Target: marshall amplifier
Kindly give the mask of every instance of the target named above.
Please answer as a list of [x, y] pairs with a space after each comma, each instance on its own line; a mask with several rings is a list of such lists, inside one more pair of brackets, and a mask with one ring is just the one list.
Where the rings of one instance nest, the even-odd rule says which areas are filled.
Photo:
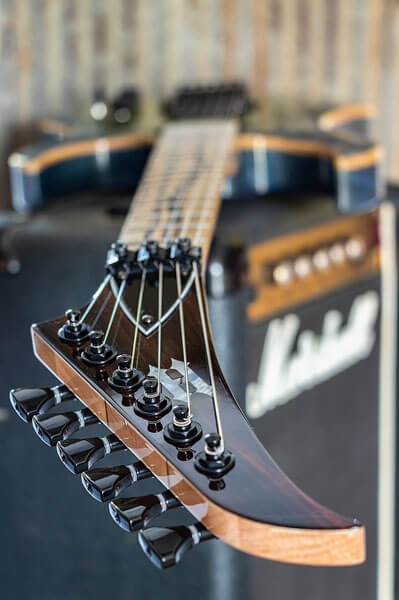
[[[304, 491], [317, 500], [343, 514], [355, 513], [367, 527], [367, 562], [360, 567], [336, 569], [300, 567], [255, 560], [249, 563], [255, 598], [276, 597], [286, 600], [297, 598], [332, 600], [338, 598], [390, 600], [394, 598], [395, 476], [396, 253], [395, 246], [395, 211], [392, 203], [386, 202], [376, 211], [350, 216], [336, 215], [329, 197], [280, 197], [266, 199], [240, 218], [242, 236], [249, 245], [248, 258], [249, 276], [254, 292], [248, 307], [249, 326], [247, 360], [248, 376], [244, 408], [257, 434], [278, 463]], [[226, 239], [234, 234], [234, 206], [226, 206], [222, 215], [219, 237]], [[220, 260], [210, 264], [210, 292], [217, 296], [222, 290]]]

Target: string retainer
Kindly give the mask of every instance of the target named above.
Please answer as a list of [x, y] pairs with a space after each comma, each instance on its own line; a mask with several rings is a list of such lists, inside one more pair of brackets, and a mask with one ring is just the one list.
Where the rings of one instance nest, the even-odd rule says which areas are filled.
[[113, 243], [107, 254], [105, 268], [106, 272], [116, 279], [119, 280], [129, 279], [134, 275], [138, 273], [137, 260], [137, 252], [128, 249], [127, 244], [120, 241]]
[[195, 466], [197, 470], [206, 475], [211, 479], [218, 479], [227, 473], [235, 465], [235, 459], [231, 452], [224, 449], [222, 445], [220, 436], [216, 433], [210, 433], [205, 436], [205, 448], [195, 456]]
[[147, 377], [143, 382], [141, 389], [136, 392], [135, 397], [136, 400], [134, 406], [135, 413], [139, 416], [151, 420], [158, 420], [165, 415], [171, 410], [171, 400], [165, 396], [162, 391], [162, 386], [155, 377]]
[[90, 331], [87, 325], [81, 322], [81, 314], [79, 310], [68, 309], [65, 313], [66, 318], [66, 322], [58, 331], [58, 337], [64, 341], [78, 344], [86, 340], [89, 335]]
[[95, 330], [90, 333], [90, 345], [81, 353], [81, 357], [84, 362], [90, 365], [97, 366], [102, 366], [114, 360], [116, 353], [112, 346], [104, 343], [104, 332], [97, 330]]
[[144, 378], [143, 373], [137, 369], [131, 367], [131, 356], [124, 354], [117, 356], [116, 360], [117, 364], [117, 368], [108, 380], [110, 386], [120, 392], [132, 392], [140, 385]]
[[202, 429], [199, 423], [194, 420], [193, 422], [187, 406], [183, 405], [178, 405], [173, 410], [173, 421], [166, 426], [164, 433], [165, 440], [179, 448], [185, 448], [191, 446], [201, 438], [202, 434]]
[[201, 247], [192, 245], [190, 238], [179, 238], [178, 240], [170, 244], [169, 249], [169, 259], [173, 265], [177, 262], [180, 264], [183, 274], [187, 274], [191, 271], [193, 262], [197, 263], [200, 270], [201, 267], [201, 261], [202, 251]]
[[168, 251], [159, 245], [158, 241], [154, 240], [147, 240], [139, 249], [137, 252], [137, 264], [143, 269], [145, 269], [150, 276], [156, 274], [158, 271], [160, 263], [167, 267], [168, 263], [167, 258]]

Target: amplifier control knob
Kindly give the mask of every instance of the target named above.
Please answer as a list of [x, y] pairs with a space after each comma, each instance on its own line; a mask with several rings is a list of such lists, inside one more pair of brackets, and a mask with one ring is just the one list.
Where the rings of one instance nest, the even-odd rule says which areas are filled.
[[325, 271], [330, 265], [330, 261], [328, 251], [324, 248], [320, 248], [314, 253], [313, 258], [313, 263], [315, 267], [318, 271]]
[[346, 262], [346, 254], [344, 244], [339, 242], [335, 242], [329, 249], [328, 254], [329, 252], [329, 257], [332, 263], [336, 265], [340, 265]]
[[292, 282], [294, 278], [294, 271], [292, 263], [289, 261], [283, 261], [275, 266], [273, 273], [273, 279], [276, 284], [281, 285], [286, 285]]
[[367, 248], [365, 240], [359, 236], [354, 236], [349, 238], [345, 245], [345, 249], [347, 257], [350, 262], [357, 263], [361, 262], [365, 257], [367, 253]]
[[306, 277], [310, 275], [313, 269], [312, 261], [309, 255], [301, 255], [294, 261], [294, 268], [295, 274], [298, 278], [302, 278]]

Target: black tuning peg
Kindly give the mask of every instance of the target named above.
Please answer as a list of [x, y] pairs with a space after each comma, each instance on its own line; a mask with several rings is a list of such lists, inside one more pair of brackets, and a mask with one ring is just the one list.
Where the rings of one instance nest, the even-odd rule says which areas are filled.
[[118, 496], [121, 492], [134, 482], [152, 477], [152, 473], [140, 460], [132, 464], [116, 466], [105, 468], [95, 468], [82, 473], [81, 477], [83, 486], [93, 498], [101, 502], [106, 502], [111, 500]]
[[55, 446], [58, 441], [67, 439], [75, 432], [87, 426], [100, 423], [97, 418], [87, 407], [81, 410], [55, 414], [45, 415], [35, 415], [32, 420], [32, 425], [35, 431], [42, 441], [49, 446]]
[[33, 417], [37, 414], [45, 413], [49, 409], [55, 405], [75, 397], [63, 384], [58, 386], [41, 388], [18, 388], [10, 391], [10, 401], [15, 411], [22, 420], [27, 423], [31, 421]]
[[154, 519], [163, 513], [171, 509], [177, 508], [182, 506], [181, 504], [169, 490], [156, 495], [148, 495], [140, 497], [123, 498], [110, 502], [109, 507], [110, 514], [116, 523], [123, 529], [128, 532], [134, 532], [144, 528]]
[[155, 527], [140, 531], [138, 535], [139, 544], [144, 553], [151, 561], [156, 566], [160, 569], [165, 569], [176, 565], [181, 559], [184, 554], [194, 546], [211, 539], [215, 537], [202, 523], [198, 522], [189, 526], [180, 526], [165, 528], [161, 528]]
[[74, 474], [79, 474], [88, 469], [94, 464], [108, 454], [125, 449], [127, 447], [113, 434], [101, 438], [98, 437], [60, 441], [57, 444], [57, 452], [64, 465]]

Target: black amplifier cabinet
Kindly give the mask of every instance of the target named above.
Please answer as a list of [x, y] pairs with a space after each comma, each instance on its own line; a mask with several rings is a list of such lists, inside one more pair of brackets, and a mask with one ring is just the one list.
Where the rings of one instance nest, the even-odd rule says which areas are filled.
[[[120, 230], [122, 218], [110, 216], [105, 207], [115, 210], [117, 200], [79, 199], [40, 214], [15, 234], [14, 247], [23, 265], [20, 275], [7, 279], [0, 297], [0, 310], [7, 318], [6, 343], [1, 344], [0, 426], [4, 451], [0, 455], [0, 470], [4, 484], [0, 500], [3, 547], [0, 564], [0, 595], [5, 598], [76, 599], [83, 594], [89, 599], [136, 597], [141, 598], [229, 600], [277, 598], [282, 600], [359, 599], [376, 599], [377, 559], [379, 600], [392, 600], [393, 562], [393, 470], [394, 416], [392, 377], [395, 322], [392, 208], [388, 203], [381, 211], [382, 228], [377, 213], [351, 217], [338, 217], [332, 197], [284, 197], [280, 196], [243, 203], [224, 203], [216, 237], [229, 243], [233, 251], [214, 252], [209, 268], [210, 313], [216, 345], [227, 378], [264, 444], [299, 485], [332, 508], [359, 516], [368, 528], [368, 561], [365, 566], [343, 569], [306, 568], [274, 563], [250, 557], [219, 542], [208, 542], [186, 556], [181, 564], [166, 573], [156, 571], [139, 550], [135, 538], [120, 531], [109, 519], [106, 508], [88, 497], [79, 482], [62, 467], [56, 455], [11, 413], [7, 397], [10, 386], [54, 385], [52, 377], [33, 357], [29, 336], [29, 324], [63, 313], [65, 307], [83, 305], [102, 277], [105, 252]], [[367, 252], [352, 263], [315, 271], [312, 275], [277, 285], [290, 263], [299, 255], [314, 255], [317, 250], [348, 242], [352, 238], [365, 241]], [[253, 293], [246, 318], [249, 288], [234, 291], [238, 280], [227, 277], [228, 265], [238, 247], [237, 235], [247, 242]], [[271, 357], [264, 353], [265, 339], [273, 327], [276, 338]], [[144, 482], [129, 495], [160, 491], [156, 484]], [[297, 355], [297, 386], [288, 379], [287, 364], [293, 365]], [[276, 290], [274, 303], [261, 295], [265, 286]], [[264, 372], [271, 359], [272, 380], [264, 386]], [[181, 523], [184, 516], [169, 515], [173, 524]], [[380, 520], [377, 528], [377, 500], [380, 496]], [[355, 243], [352, 252], [365, 247]], [[285, 339], [278, 332], [286, 327]]]
[[255, 598], [323, 600], [349, 599], [390, 600], [394, 599], [395, 477], [395, 416], [396, 290], [395, 216], [393, 204], [386, 202], [375, 212], [338, 217], [328, 199], [271, 199], [256, 211], [257, 217], [240, 221], [249, 244], [249, 275], [256, 292], [248, 307], [249, 327], [248, 379], [244, 408], [256, 432], [277, 462], [306, 493], [343, 514], [355, 514], [367, 527], [367, 563], [355, 568], [308, 568], [254, 560], [250, 565]]

